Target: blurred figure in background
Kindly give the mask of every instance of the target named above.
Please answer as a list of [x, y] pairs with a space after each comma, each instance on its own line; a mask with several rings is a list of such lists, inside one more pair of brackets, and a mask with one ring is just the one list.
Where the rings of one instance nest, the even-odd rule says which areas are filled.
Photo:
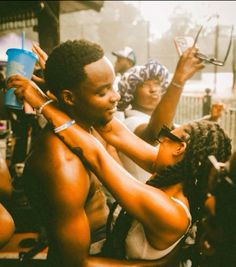
[[131, 48], [127, 46], [121, 50], [116, 52], [112, 52], [113, 55], [117, 57], [117, 58], [114, 65], [116, 75], [120, 74], [121, 75], [125, 73], [125, 72], [136, 64], [136, 56], [132, 48]]
[[[132, 48], [131, 48], [127, 46], [121, 50], [114, 52], [111, 53], [115, 56], [116, 56], [116, 60], [114, 64], [114, 68], [116, 76], [113, 86], [115, 90], [118, 90], [118, 84], [122, 75], [132, 67], [136, 64], [136, 56]], [[118, 111], [116, 114], [116, 117], [121, 120], [125, 119], [124, 118], [124, 116], [123, 112]]]
[[220, 119], [222, 115], [222, 113], [225, 109], [225, 105], [221, 102], [215, 102], [217, 103], [213, 103], [211, 106], [210, 114], [203, 117], [203, 119], [210, 120], [210, 121], [219, 122]]
[[236, 150], [231, 157], [230, 161], [225, 164], [220, 162], [215, 159], [213, 163], [215, 169], [209, 180], [209, 193], [205, 204], [208, 214], [202, 223], [203, 231], [202, 237], [200, 240], [200, 248], [201, 250], [200, 255], [202, 255], [200, 265], [202, 267], [221, 267], [223, 266], [232, 267], [236, 266], [236, 223]]
[[[162, 95], [166, 92], [167, 89], [169, 73], [167, 68], [155, 60], [151, 60], [146, 64], [142, 66], [134, 66], [122, 75], [121, 79], [118, 84], [118, 91], [121, 97], [121, 98], [118, 104], [118, 109], [124, 111], [124, 124], [134, 133], [145, 140], [145, 132], [151, 122], [150, 118], [152, 113], [159, 103], [160, 103]], [[119, 153], [123, 165], [134, 177], [143, 182], [145, 182], [151, 174], [142, 169], [129, 158], [122, 153]]]

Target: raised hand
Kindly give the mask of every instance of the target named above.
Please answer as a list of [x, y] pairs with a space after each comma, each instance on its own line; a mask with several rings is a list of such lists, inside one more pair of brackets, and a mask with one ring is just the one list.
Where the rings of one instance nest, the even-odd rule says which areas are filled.
[[[38, 63], [43, 71], [45, 68], [46, 61], [48, 57], [48, 56], [37, 44], [33, 44], [32, 51], [37, 55], [39, 60], [38, 59]], [[33, 75], [32, 78], [33, 81], [40, 85], [43, 84], [45, 84], [45, 80], [42, 78], [35, 75]]]
[[40, 45], [34, 44], [33, 43], [32, 51], [38, 56], [39, 60], [38, 59], [39, 64], [43, 71], [45, 69], [46, 59], [47, 61], [48, 55], [38, 46]]
[[225, 109], [225, 105], [223, 103], [219, 102], [212, 104], [211, 111], [210, 116], [211, 114], [211, 120], [214, 121], [218, 121], [222, 115], [222, 111], [226, 110]]
[[192, 48], [188, 48], [182, 55], [179, 60], [174, 74], [173, 81], [177, 82], [182, 85], [189, 79], [198, 71], [204, 68], [205, 66], [202, 60], [196, 57], [196, 54], [198, 50], [196, 47], [190, 47]]

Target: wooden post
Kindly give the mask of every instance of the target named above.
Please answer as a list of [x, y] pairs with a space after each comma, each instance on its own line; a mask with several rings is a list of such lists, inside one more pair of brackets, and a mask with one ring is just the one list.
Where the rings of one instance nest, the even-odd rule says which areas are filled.
[[59, 23], [60, 5], [60, 1], [43, 1], [39, 4], [41, 4], [42, 11], [38, 14], [38, 25], [37, 29], [39, 36], [39, 43], [41, 48], [48, 54], [49, 54], [54, 47], [60, 43], [60, 27]]
[[203, 106], [202, 115], [204, 116], [209, 114], [210, 113], [211, 105], [211, 90], [208, 88], [205, 89], [205, 94], [203, 98]]

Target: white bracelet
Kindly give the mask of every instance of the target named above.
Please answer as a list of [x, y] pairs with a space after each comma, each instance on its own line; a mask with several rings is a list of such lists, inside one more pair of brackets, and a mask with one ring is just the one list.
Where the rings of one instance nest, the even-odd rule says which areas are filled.
[[176, 87], [182, 89], [184, 85], [181, 85], [172, 81], [171, 84]]
[[42, 104], [38, 110], [38, 113], [41, 114], [42, 114], [42, 112], [45, 106], [53, 102], [53, 100], [51, 99]]
[[68, 121], [62, 125], [58, 127], [57, 126], [54, 130], [54, 133], [57, 133], [62, 131], [68, 128], [74, 124], [75, 124], [75, 120], [71, 120], [69, 121]]

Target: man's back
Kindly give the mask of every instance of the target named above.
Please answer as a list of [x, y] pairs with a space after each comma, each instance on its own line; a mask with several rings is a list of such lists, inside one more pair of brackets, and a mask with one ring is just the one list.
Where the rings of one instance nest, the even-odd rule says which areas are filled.
[[[68, 246], [70, 250], [70, 244], [74, 242], [81, 242], [81, 237], [85, 232], [85, 237], [83, 245], [86, 244], [88, 248], [91, 243], [95, 242], [95, 246], [92, 246], [90, 252], [93, 254], [100, 253], [99, 249], [102, 244], [102, 240], [105, 239], [105, 227], [107, 216], [109, 211], [106, 203], [106, 199], [101, 187], [100, 183], [94, 175], [88, 171], [79, 158], [73, 154], [69, 148], [56, 136], [46, 128], [35, 144], [31, 153], [26, 163], [24, 174], [24, 181], [27, 194], [33, 207], [38, 213], [43, 224], [46, 228], [50, 245], [52, 249], [50, 255], [54, 254], [53, 263], [56, 267], [55, 258], [60, 260], [60, 245]], [[81, 259], [86, 251], [81, 251]], [[88, 233], [85, 231], [90, 231], [91, 235]], [[91, 237], [86, 238], [86, 234]]]

